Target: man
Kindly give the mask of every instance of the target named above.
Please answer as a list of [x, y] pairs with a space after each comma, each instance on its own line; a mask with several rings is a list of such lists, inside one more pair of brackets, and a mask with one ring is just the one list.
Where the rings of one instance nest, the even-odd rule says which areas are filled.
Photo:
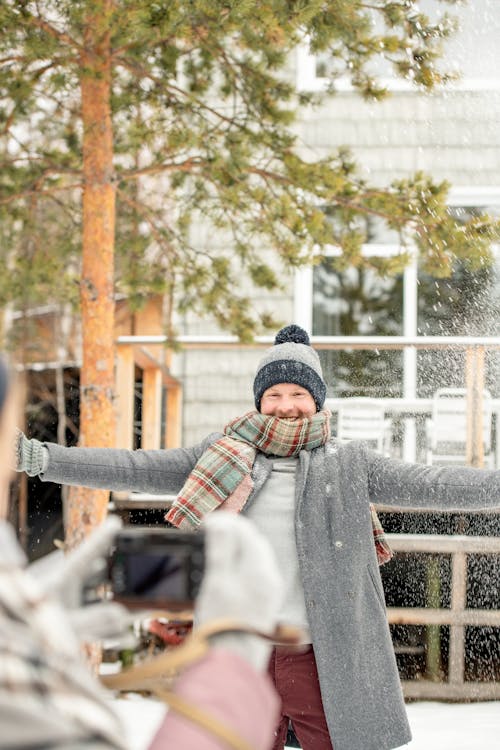
[[384, 595], [378, 567], [389, 555], [371, 504], [464, 511], [500, 508], [500, 472], [463, 468], [439, 468], [414, 465], [383, 457], [360, 442], [342, 443], [329, 436], [330, 413], [323, 409], [326, 391], [319, 359], [309, 344], [308, 334], [296, 325], [281, 330], [259, 364], [253, 386], [256, 410], [233, 420], [224, 429], [224, 435], [214, 434], [192, 448], [163, 451], [126, 451], [70, 448], [20, 441], [19, 468], [39, 474], [42, 480], [121, 490], [180, 493], [166, 519], [177, 527], [196, 527], [207, 513], [219, 508], [245, 513], [272, 542], [285, 582], [285, 596], [280, 621], [303, 627], [306, 635], [300, 651], [275, 648], [269, 668], [283, 705], [273, 750], [283, 749], [289, 719], [304, 750], [387, 750], [407, 744], [411, 738], [385, 611]]

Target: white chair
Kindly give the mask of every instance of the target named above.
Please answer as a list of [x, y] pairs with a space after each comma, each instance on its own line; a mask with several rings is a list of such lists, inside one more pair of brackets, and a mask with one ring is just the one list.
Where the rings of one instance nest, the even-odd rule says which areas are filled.
[[[432, 415], [426, 423], [427, 451], [427, 464], [466, 464], [467, 426], [467, 409], [466, 390], [462, 388], [439, 388], [433, 396]], [[492, 448], [492, 411], [491, 394], [485, 389], [483, 393], [482, 434], [485, 466], [494, 468], [495, 458]]]
[[337, 438], [344, 440], [361, 440], [385, 455], [390, 455], [391, 443], [391, 422], [385, 418], [384, 405], [378, 400], [366, 397], [345, 398], [340, 405], [337, 412]]

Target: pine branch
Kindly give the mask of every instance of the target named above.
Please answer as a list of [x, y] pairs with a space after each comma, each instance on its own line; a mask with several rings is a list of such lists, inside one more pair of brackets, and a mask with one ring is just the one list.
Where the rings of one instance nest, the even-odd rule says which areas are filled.
[[16, 202], [22, 199], [30, 197], [46, 196], [63, 191], [79, 190], [83, 189], [82, 181], [74, 184], [53, 186], [49, 188], [36, 188], [25, 189], [4, 197], [0, 197], [0, 205], [8, 205]]
[[23, 20], [29, 23], [30, 25], [43, 31], [49, 36], [68, 46], [72, 47], [80, 52], [84, 51], [84, 47], [74, 38], [66, 32], [60, 31], [47, 21], [41, 17], [37, 17], [25, 10], [23, 14]]
[[227, 117], [191, 93], [172, 83], [166, 81], [155, 75], [148, 69], [136, 62], [132, 62], [120, 57], [115, 61], [135, 75], [147, 79], [154, 83], [161, 89], [174, 92], [180, 95], [191, 103], [199, 107], [200, 111], [208, 112], [218, 118], [218, 119], [231, 125], [239, 125], [234, 118]]
[[131, 169], [126, 171], [120, 172], [118, 177], [119, 181], [125, 181], [138, 178], [147, 175], [152, 175], [171, 172], [186, 172], [191, 173], [196, 168], [207, 166], [207, 162], [199, 157], [192, 157], [178, 162], [156, 164], [140, 168]]

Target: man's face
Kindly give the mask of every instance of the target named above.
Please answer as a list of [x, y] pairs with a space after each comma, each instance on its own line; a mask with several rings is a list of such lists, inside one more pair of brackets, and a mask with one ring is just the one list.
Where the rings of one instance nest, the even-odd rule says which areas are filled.
[[287, 383], [283, 383], [272, 386], [265, 391], [261, 399], [260, 412], [265, 415], [269, 415], [281, 418], [299, 418], [308, 417], [314, 415], [317, 411], [315, 402], [308, 390], [298, 385]]

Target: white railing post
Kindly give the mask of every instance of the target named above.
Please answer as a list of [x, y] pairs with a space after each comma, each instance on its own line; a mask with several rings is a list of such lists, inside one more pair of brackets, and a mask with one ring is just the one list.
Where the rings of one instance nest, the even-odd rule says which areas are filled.
[[[417, 286], [418, 282], [417, 257], [415, 249], [413, 249], [412, 261], [405, 267], [403, 279], [403, 303], [404, 337], [417, 337]], [[417, 350], [413, 347], [405, 347], [403, 351], [403, 397], [415, 399], [417, 392]], [[404, 460], [412, 462], [416, 460], [416, 425], [414, 419], [404, 419], [403, 452], [402, 456]]]

